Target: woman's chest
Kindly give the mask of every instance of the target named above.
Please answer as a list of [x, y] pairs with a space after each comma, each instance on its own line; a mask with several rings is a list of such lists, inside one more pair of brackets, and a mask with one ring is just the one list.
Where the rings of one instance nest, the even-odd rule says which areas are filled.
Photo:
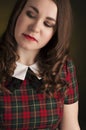
[[39, 129], [50, 128], [54, 129], [53, 128], [57, 127], [62, 117], [63, 111], [63, 98], [61, 94], [59, 92], [56, 97], [51, 97], [53, 98], [47, 97], [45, 98], [44, 94], [40, 93], [42, 94], [36, 93], [37, 92], [33, 89], [23, 89], [19, 90], [18, 88], [12, 95], [1, 94], [0, 97], [0, 123], [1, 123], [3, 127], [7, 128], [7, 130], [28, 130], [28, 129], [32, 130], [36, 128]]

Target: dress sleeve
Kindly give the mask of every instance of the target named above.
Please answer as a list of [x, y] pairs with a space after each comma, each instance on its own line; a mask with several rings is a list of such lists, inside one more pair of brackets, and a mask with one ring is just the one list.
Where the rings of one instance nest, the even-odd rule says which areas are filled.
[[78, 101], [79, 96], [78, 89], [78, 85], [77, 80], [75, 67], [71, 59], [68, 59], [65, 65], [64, 66], [63, 72], [64, 74], [65, 79], [68, 85], [66, 88], [64, 94], [65, 92], [64, 97], [64, 104], [71, 104], [77, 101]]

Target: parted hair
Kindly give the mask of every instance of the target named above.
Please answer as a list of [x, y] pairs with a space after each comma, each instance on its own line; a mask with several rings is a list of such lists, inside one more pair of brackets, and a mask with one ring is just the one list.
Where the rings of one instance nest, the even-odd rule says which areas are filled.
[[[35, 59], [37, 61], [39, 69], [40, 70], [39, 73], [43, 78], [44, 83], [41, 88], [44, 92], [50, 93], [52, 94], [56, 91], [57, 91], [66, 84], [61, 80], [60, 76], [62, 69], [63, 66], [66, 61], [68, 56], [69, 56], [69, 45], [71, 36], [72, 18], [72, 13], [71, 9], [70, 2], [69, 0], [51, 0], [56, 3], [58, 9], [57, 18], [55, 30], [55, 32], [53, 36], [50, 40], [47, 45], [40, 49], [40, 50], [38, 54]], [[8, 22], [7, 28], [0, 39], [0, 89], [2, 89], [3, 91], [4, 86], [4, 82], [10, 79], [10, 78], [14, 72], [14, 70], [16, 67], [16, 62], [19, 58], [19, 56], [17, 53], [17, 44], [16, 40], [14, 36], [15, 25], [18, 17], [22, 11], [27, 1], [28, 0], [18, 0], [15, 5], [13, 9], [12, 13]], [[5, 89], [4, 90], [5, 92]]]

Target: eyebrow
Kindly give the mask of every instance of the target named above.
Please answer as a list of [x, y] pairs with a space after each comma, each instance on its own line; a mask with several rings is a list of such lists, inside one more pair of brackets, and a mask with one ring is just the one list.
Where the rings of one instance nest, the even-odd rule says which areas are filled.
[[[30, 7], [35, 11], [37, 12], [35, 13], [39, 13], [38, 9], [33, 6], [28, 6]], [[56, 22], [56, 19], [49, 17], [46, 18], [52, 21]]]

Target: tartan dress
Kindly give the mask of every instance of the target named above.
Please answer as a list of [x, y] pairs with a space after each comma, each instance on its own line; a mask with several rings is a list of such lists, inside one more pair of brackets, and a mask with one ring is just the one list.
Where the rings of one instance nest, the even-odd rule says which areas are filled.
[[[17, 66], [13, 76], [12, 75], [12, 80], [8, 83], [6, 83], [6, 87], [12, 92], [12, 94], [8, 94], [0, 91], [0, 126], [1, 130], [57, 130], [62, 118], [63, 112], [63, 108], [64, 104], [71, 104], [77, 101], [78, 99], [78, 87], [76, 77], [75, 68], [71, 60], [68, 60], [66, 64], [64, 66], [61, 74], [61, 78], [63, 78], [69, 85], [69, 86], [58, 91], [57, 94], [54, 95], [54, 97], [45, 97], [45, 96], [42, 92], [38, 93], [36, 90], [40, 87], [43, 81], [42, 82], [42, 78], [30, 75], [30, 71], [36, 72], [37, 71], [37, 67], [35, 64], [30, 66], [30, 67], [24, 65], [20, 63], [17, 63]], [[66, 94], [64, 94], [65, 92], [66, 89]]]

